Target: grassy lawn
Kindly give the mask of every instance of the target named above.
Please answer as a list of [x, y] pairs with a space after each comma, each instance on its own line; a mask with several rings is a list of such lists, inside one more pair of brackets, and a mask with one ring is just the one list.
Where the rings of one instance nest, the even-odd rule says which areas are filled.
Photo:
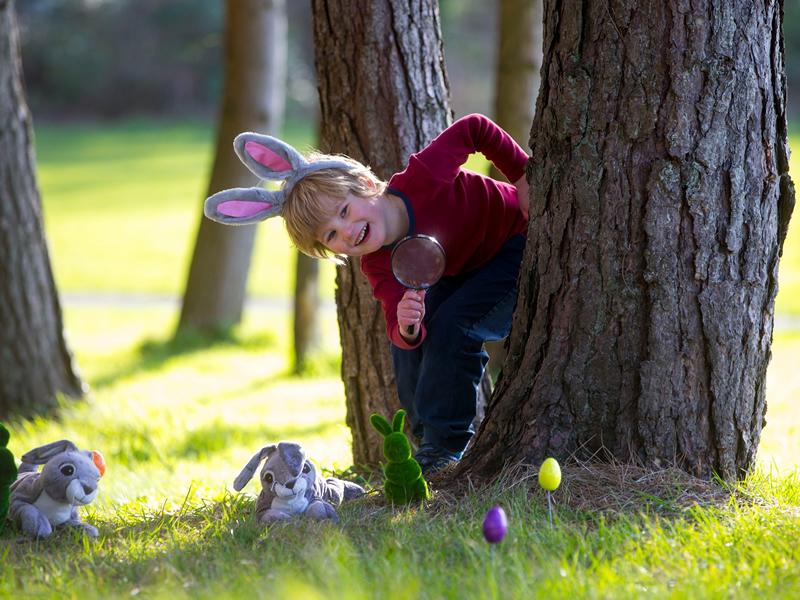
[[[765, 428], [761, 468], [730, 501], [699, 506], [678, 504], [679, 486], [635, 498], [642, 510], [592, 511], [565, 505], [564, 490], [556, 491], [556, 528], [548, 526], [544, 497], [527, 480], [478, 492], [453, 505], [439, 493], [428, 510], [393, 510], [382, 505], [375, 494], [340, 508], [340, 526], [302, 521], [262, 531], [251, 517], [258, 484], [252, 481], [241, 495], [233, 493], [231, 483], [251, 455], [267, 441], [295, 438], [307, 446], [324, 470], [341, 470], [350, 466], [349, 431], [344, 424], [344, 400], [333, 344], [326, 347], [314, 378], [290, 377], [282, 314], [267, 309], [250, 311], [247, 321], [225, 341], [209, 345], [192, 338], [169, 343], [164, 332], [171, 330], [175, 312], [168, 307], [68, 307], [72, 344], [92, 391], [88, 402], [67, 405], [59, 421], [37, 420], [12, 424], [11, 448], [17, 455], [35, 445], [67, 436], [83, 447], [103, 451], [108, 465], [97, 502], [83, 511], [86, 519], [101, 529], [101, 539], [91, 543], [68, 531], [41, 543], [20, 542], [8, 531], [0, 535], [0, 597], [105, 598], [139, 596], [149, 598], [219, 597], [386, 598], [685, 597], [795, 597], [800, 590], [800, 481], [795, 470], [799, 419], [791, 398], [800, 386], [800, 377], [790, 360], [773, 362], [769, 379], [787, 392], [770, 396], [770, 411], [778, 425]], [[484, 511], [498, 502], [507, 510], [511, 527], [507, 539], [492, 553], [480, 535]], [[800, 351], [800, 334], [777, 339], [775, 355], [787, 357]], [[326, 340], [336, 340], [334, 318], [325, 318]], [[565, 486], [574, 474], [565, 466]]]
[[[178, 295], [183, 292], [208, 180], [214, 130], [204, 123], [164, 123], [145, 121], [95, 125], [75, 124], [37, 127], [37, 154], [46, 225], [57, 282], [62, 292], [91, 291]], [[274, 219], [259, 226], [249, 285], [250, 294], [277, 298], [289, 295], [293, 285], [294, 255], [281, 221]], [[286, 130], [287, 137], [301, 149], [309, 146], [311, 132], [297, 125]], [[334, 270], [327, 262], [322, 270], [323, 288], [327, 297], [332, 297]]]
[[[729, 495], [716, 487], [717, 500], [696, 502], [683, 481], [643, 491], [633, 485], [625, 507], [589, 510], [574, 500], [599, 488], [585, 488], [580, 465], [564, 466], [564, 487], [556, 492], [556, 527], [548, 525], [545, 500], [532, 479], [515, 479], [456, 501], [439, 491], [426, 509], [388, 509], [375, 493], [340, 508], [341, 525], [303, 521], [262, 530], [251, 515], [258, 484], [253, 480], [241, 494], [232, 492], [232, 481], [256, 450], [281, 438], [301, 441], [325, 472], [340, 472], [352, 464], [339, 366], [336, 315], [323, 314], [323, 348], [312, 366], [312, 378], [289, 375], [290, 324], [284, 309], [261, 306], [247, 311], [245, 321], [226, 338], [213, 343], [193, 336], [171, 341], [177, 309], [168, 303], [117, 305], [67, 301], [65, 312], [69, 341], [90, 390], [87, 402], [66, 403], [59, 419], [10, 422], [12, 451], [17, 455], [37, 445], [65, 437], [104, 454], [108, 465], [98, 498], [82, 515], [102, 531], [94, 543], [65, 531], [42, 543], [19, 541], [11, 531], [0, 533], [0, 598], [253, 598], [572, 598], [707, 598], [736, 597], [795, 598], [800, 596], [800, 413], [796, 407], [800, 388], [800, 331], [776, 331], [767, 383], [768, 412], [760, 446], [758, 470]], [[213, 133], [200, 125], [143, 122], [104, 127], [66, 126], [39, 128], [37, 145], [47, 229], [60, 291], [180, 295], [199, 214]], [[293, 258], [281, 223], [262, 224], [249, 288], [252, 294], [284, 300], [291, 289]], [[800, 316], [800, 226], [792, 227], [781, 269], [780, 312]], [[509, 516], [510, 534], [493, 552], [481, 538], [481, 518], [493, 504], [502, 504]], [[308, 132], [296, 126], [286, 134], [300, 148], [310, 140]], [[326, 294], [332, 298], [333, 268], [324, 273]], [[628, 484], [607, 486], [599, 495], [627, 490]]]

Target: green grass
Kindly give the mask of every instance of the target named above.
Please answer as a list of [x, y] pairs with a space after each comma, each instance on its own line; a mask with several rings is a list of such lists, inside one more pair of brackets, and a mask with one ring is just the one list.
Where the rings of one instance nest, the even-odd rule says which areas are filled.
[[[671, 498], [643, 498], [642, 513], [608, 514], [567, 509], [556, 491], [556, 528], [549, 529], [542, 493], [525, 485], [499, 486], [473, 493], [450, 508], [440, 505], [427, 510], [393, 510], [381, 505], [375, 495], [342, 507], [340, 526], [302, 521], [265, 530], [255, 525], [252, 513], [258, 483], [252, 481], [242, 494], [234, 494], [230, 484], [252, 454], [265, 443], [287, 438], [302, 441], [325, 470], [345, 470], [351, 463], [342, 387], [335, 359], [336, 324], [331, 313], [324, 318], [325, 345], [317, 378], [305, 379], [289, 376], [284, 314], [271, 310], [251, 310], [244, 324], [216, 342], [191, 337], [168, 341], [175, 315], [170, 307], [135, 308], [72, 306], [65, 312], [73, 348], [92, 391], [88, 403], [67, 403], [58, 421], [40, 419], [11, 423], [11, 448], [17, 455], [38, 444], [66, 437], [105, 454], [108, 469], [97, 501], [83, 512], [86, 519], [101, 529], [102, 537], [93, 543], [67, 531], [43, 543], [17, 542], [13, 532], [0, 533], [0, 597], [105, 598], [139, 596], [149, 598], [221, 597], [384, 598], [390, 588], [396, 598], [701, 597], [795, 597], [800, 590], [800, 481], [796, 472], [799, 416], [792, 403], [800, 378], [789, 357], [800, 349], [800, 334], [776, 338], [776, 357], [770, 372], [787, 394], [770, 395], [770, 411], [778, 415], [779, 426], [765, 428], [761, 467], [727, 506], [695, 506], [676, 513]], [[479, 533], [483, 514], [493, 504], [502, 504], [509, 516], [511, 533], [492, 554]]]
[[[700, 598], [745, 597], [793, 598], [800, 587], [798, 571], [800, 523], [786, 503], [798, 494], [798, 481], [790, 481], [771, 491], [772, 506], [759, 508], [743, 502], [716, 509], [694, 509], [675, 519], [648, 516], [606, 517], [559, 509], [557, 527], [550, 529], [540, 494], [530, 496], [524, 489], [493, 490], [436, 515], [417, 510], [395, 511], [375, 506], [352, 505], [342, 511], [341, 526], [307, 522], [277, 526], [266, 533], [253, 523], [250, 503], [228, 494], [203, 502], [190, 493], [184, 502], [170, 510], [143, 512], [126, 509], [109, 521], [97, 517], [97, 524], [114, 532], [95, 544], [83, 542], [75, 536], [64, 536], [46, 546], [46, 552], [32, 552], [24, 545], [8, 547], [8, 562], [26, 566], [26, 574], [7, 566], [1, 569], [0, 592], [14, 597], [38, 595], [83, 598], [140, 595], [159, 598], [189, 597], [360, 598]], [[511, 527], [509, 535], [493, 552], [481, 538], [480, 525], [484, 511], [497, 502], [506, 507]]]
[[[49, 125], [36, 128], [37, 155], [46, 226], [57, 283], [61, 292], [95, 291], [177, 295], [183, 292], [208, 181], [214, 130], [205, 123], [165, 123], [149, 121], [135, 121], [116, 124], [83, 124]], [[275, 218], [259, 227], [248, 289], [252, 295], [286, 298], [293, 286], [294, 255], [281, 221]], [[309, 147], [311, 130], [293, 125], [285, 134], [299, 148]], [[332, 263], [325, 263], [322, 270], [322, 290], [327, 297], [332, 297], [334, 270]]]
[[[86, 402], [65, 402], [59, 418], [11, 422], [11, 449], [18, 455], [36, 445], [65, 437], [105, 455], [108, 466], [97, 500], [83, 514], [102, 531], [94, 543], [67, 531], [41, 543], [17, 542], [14, 532], [0, 533], [0, 597], [104, 598], [117, 597], [175, 598], [282, 597], [311, 598], [629, 598], [797, 597], [800, 593], [800, 459], [800, 413], [795, 405], [800, 389], [800, 332], [776, 332], [767, 385], [769, 410], [759, 452], [759, 468], [725, 505], [700, 505], [676, 511], [672, 497], [641, 497], [641, 511], [613, 514], [567, 509], [558, 490], [556, 528], [549, 528], [542, 493], [521, 483], [474, 492], [447, 509], [441, 493], [427, 510], [392, 510], [381, 505], [375, 495], [340, 508], [341, 526], [302, 521], [262, 530], [251, 516], [258, 483], [252, 481], [242, 494], [232, 493], [231, 481], [262, 444], [288, 438], [302, 442], [325, 471], [345, 470], [352, 462], [338, 358], [337, 324], [330, 311], [323, 316], [323, 345], [312, 366], [313, 379], [289, 375], [290, 326], [285, 310], [262, 308], [248, 310], [243, 324], [215, 341], [187, 335], [171, 341], [177, 310], [170, 304], [116, 306], [67, 302], [65, 316], [70, 344], [91, 391]], [[211, 132], [201, 125], [141, 122], [118, 125], [41, 127], [38, 131], [40, 177], [52, 256], [61, 291], [180, 294], [204, 191]], [[262, 225], [250, 286], [251, 293], [281, 299], [288, 296], [293, 262], [280, 222]], [[792, 227], [782, 267], [779, 310], [800, 314], [800, 243]], [[510, 517], [510, 535], [493, 553], [481, 537], [480, 524], [486, 509], [500, 503]], [[310, 136], [299, 127], [286, 133], [300, 147]], [[324, 287], [331, 294], [333, 269], [327, 268]]]

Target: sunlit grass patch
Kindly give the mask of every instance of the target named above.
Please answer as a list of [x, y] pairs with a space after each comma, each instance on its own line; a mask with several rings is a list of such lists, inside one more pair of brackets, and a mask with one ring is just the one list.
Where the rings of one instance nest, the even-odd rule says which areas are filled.
[[[94, 290], [148, 294], [157, 293], [180, 294], [184, 287], [207, 186], [212, 157], [213, 128], [203, 122], [166, 122], [144, 120], [114, 123], [53, 125], [36, 124], [39, 184], [42, 192], [46, 228], [56, 277], [61, 292]], [[248, 288], [255, 295], [286, 298], [292, 293], [295, 254], [280, 218], [259, 225]], [[309, 145], [312, 128], [291, 123], [286, 129], [287, 139], [301, 148]], [[321, 269], [321, 290], [325, 298], [332, 298], [334, 267], [326, 260]]]
[[800, 331], [775, 332], [772, 349], [773, 354], [767, 373], [767, 406], [766, 421], [759, 444], [758, 457], [761, 464], [773, 467], [785, 474], [800, 467], [800, 371], [797, 367], [800, 354]]
[[11, 449], [18, 455], [35, 446], [66, 437], [82, 447], [102, 451], [109, 467], [96, 508], [103, 513], [119, 504], [144, 501], [147, 505], [182, 496], [192, 484], [201, 494], [215, 495], [225, 490], [250, 457], [265, 444], [293, 438], [307, 446], [318, 466], [341, 470], [350, 466], [350, 435], [345, 423], [344, 393], [337, 365], [331, 359], [336, 338], [335, 316], [329, 312], [321, 313], [325, 341], [319, 360], [329, 364], [312, 380], [290, 375], [286, 312], [278, 309], [249, 310], [244, 323], [213, 340], [188, 333], [172, 340], [176, 310], [171, 305], [113, 308], [91, 305], [67, 308], [66, 320], [77, 362], [90, 389], [86, 402], [64, 401], [58, 420], [35, 419], [15, 425]]

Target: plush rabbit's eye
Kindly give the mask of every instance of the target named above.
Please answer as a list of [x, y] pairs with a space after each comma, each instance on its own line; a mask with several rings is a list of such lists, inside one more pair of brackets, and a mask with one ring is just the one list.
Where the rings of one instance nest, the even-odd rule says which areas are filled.
[[264, 482], [270, 484], [273, 482], [273, 475], [270, 473], [266, 473], [264, 477]]
[[310, 466], [307, 462], [303, 465], [302, 472], [305, 474], [309, 473], [311, 469], [310, 470]]
[[67, 476], [71, 476], [73, 475], [75, 471], [75, 467], [71, 464], [67, 464], [60, 467], [60, 471], [63, 475]]

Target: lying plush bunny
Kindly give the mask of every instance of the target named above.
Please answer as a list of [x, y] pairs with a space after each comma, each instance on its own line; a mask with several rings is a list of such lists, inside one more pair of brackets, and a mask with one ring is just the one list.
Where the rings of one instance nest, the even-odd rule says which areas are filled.
[[[17, 480], [11, 486], [9, 518], [18, 524], [25, 535], [35, 538], [47, 538], [57, 526], [81, 527], [89, 537], [98, 537], [98, 529], [81, 521], [76, 507], [89, 504], [95, 499], [99, 480], [106, 470], [102, 456], [98, 452], [80, 451], [76, 445], [66, 439], [33, 449], [22, 456]], [[39, 473], [37, 465], [45, 465]]]
[[241, 491], [253, 476], [261, 461], [266, 459], [260, 473], [262, 489], [256, 505], [256, 515], [259, 523], [268, 524], [277, 521], [288, 520], [297, 515], [304, 515], [319, 519], [328, 519], [338, 523], [338, 516], [334, 508], [343, 501], [359, 497], [365, 493], [362, 487], [354, 483], [334, 478], [323, 479], [314, 466], [307, 458], [304, 450], [299, 444], [291, 442], [281, 442], [276, 445], [266, 446], [253, 456], [235, 480], [233, 486], [235, 490]]

